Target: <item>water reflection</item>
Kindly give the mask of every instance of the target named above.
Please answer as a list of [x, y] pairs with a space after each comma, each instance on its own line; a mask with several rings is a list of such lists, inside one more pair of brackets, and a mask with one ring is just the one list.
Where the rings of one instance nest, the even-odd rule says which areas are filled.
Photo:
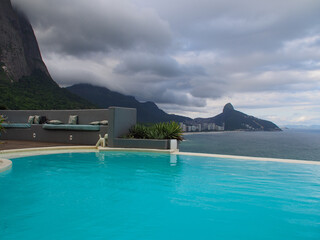
[[171, 154], [170, 157], [170, 166], [176, 166], [177, 164], [177, 155], [173, 154]]
[[106, 154], [100, 152], [96, 152], [95, 155], [98, 160], [99, 164], [104, 165], [106, 164], [105, 158], [106, 156]]

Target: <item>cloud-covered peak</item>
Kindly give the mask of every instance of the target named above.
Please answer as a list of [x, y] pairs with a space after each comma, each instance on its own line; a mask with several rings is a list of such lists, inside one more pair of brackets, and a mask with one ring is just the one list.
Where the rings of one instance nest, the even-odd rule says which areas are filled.
[[151, 9], [145, 8], [139, 8], [130, 2], [125, 0], [113, 1], [98, 1], [100, 0], [88, 1], [70, 0], [66, 2], [62, 0], [51, 1], [43, 0], [34, 0], [26, 1], [16, 0], [12, 2], [25, 11], [30, 18], [36, 30], [38, 38], [44, 51], [58, 51], [62, 54], [67, 54], [75, 56], [96, 52], [107, 52], [113, 49], [125, 50], [150, 51], [152, 52], [163, 51], [170, 45], [172, 40], [170, 26]]

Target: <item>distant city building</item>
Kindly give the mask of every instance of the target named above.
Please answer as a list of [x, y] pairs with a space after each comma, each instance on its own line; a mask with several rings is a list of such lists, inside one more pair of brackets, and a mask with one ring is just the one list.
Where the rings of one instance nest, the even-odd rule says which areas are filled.
[[191, 131], [195, 132], [197, 129], [198, 128], [194, 125], [191, 126]]
[[216, 129], [216, 125], [213, 123], [208, 123], [208, 130], [211, 131], [215, 131]]
[[202, 131], [208, 131], [208, 123], [203, 123], [202, 126]]
[[181, 122], [180, 124], [180, 128], [181, 128], [183, 132], [187, 132], [187, 128], [186, 124], [185, 124]]
[[182, 131], [185, 131], [183, 132], [187, 131], [187, 126], [184, 124], [183, 123]]
[[195, 124], [191, 124], [189, 125], [184, 123], [180, 123], [180, 128], [181, 128], [183, 132], [196, 132], [213, 131], [224, 131], [224, 124], [221, 126], [217, 125], [214, 123], [207, 123]]

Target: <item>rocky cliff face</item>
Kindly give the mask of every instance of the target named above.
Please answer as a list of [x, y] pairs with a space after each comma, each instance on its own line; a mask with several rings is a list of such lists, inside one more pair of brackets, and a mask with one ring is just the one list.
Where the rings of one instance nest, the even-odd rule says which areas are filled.
[[0, 0], [0, 59], [1, 67], [7, 75], [12, 81], [18, 81], [21, 77], [30, 75], [35, 70], [40, 70], [49, 76], [49, 73], [43, 61], [42, 60], [40, 52], [32, 27], [26, 17], [21, 13], [12, 7], [10, 0]]
[[12, 7], [10, 0], [0, 0], [0, 109], [63, 109], [92, 108], [96, 106], [62, 88], [61, 89], [58, 85], [51, 77], [42, 59], [36, 38], [31, 25], [26, 17], [17, 10]]

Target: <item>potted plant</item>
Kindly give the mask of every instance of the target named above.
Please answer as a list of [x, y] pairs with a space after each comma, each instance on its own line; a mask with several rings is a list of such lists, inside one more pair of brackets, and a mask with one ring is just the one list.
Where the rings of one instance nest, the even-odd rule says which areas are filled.
[[129, 134], [126, 136], [130, 138], [145, 139], [175, 139], [178, 141], [183, 141], [182, 130], [177, 122], [165, 122], [163, 123], [157, 123], [148, 127], [144, 125], [140, 124], [138, 124], [134, 126], [129, 130]]

